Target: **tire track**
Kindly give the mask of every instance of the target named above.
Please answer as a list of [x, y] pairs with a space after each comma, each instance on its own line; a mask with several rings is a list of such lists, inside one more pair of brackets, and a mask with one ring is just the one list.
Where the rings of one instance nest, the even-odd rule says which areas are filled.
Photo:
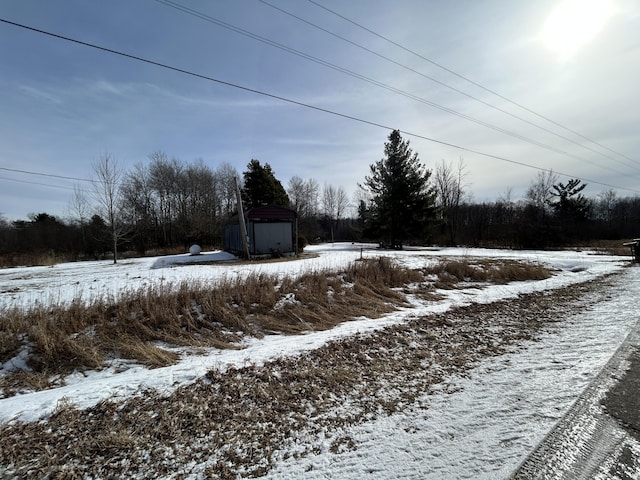
[[[635, 327], [598, 375], [554, 428], [509, 478], [513, 480], [587, 479], [602, 478], [640, 478], [640, 459], [637, 454], [639, 448], [633, 448], [637, 443], [616, 419], [608, 414], [603, 405], [607, 393], [625, 379], [625, 372], [629, 367], [631, 357], [640, 349], [640, 321]], [[638, 392], [630, 391], [626, 394], [636, 396]], [[635, 472], [635, 476], [626, 476], [630, 473]], [[619, 468], [622, 461], [624, 468]], [[620, 471], [620, 477], [615, 471]]]

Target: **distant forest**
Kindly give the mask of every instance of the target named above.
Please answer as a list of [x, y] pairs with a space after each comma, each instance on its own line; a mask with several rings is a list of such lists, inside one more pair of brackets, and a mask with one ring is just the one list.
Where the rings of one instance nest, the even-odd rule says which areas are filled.
[[[95, 191], [87, 192], [76, 189], [70, 202], [68, 217], [60, 218], [43, 212], [30, 215], [28, 220], [10, 221], [0, 215], [0, 265], [34, 264], [67, 260], [99, 259], [112, 256], [114, 248], [129, 255], [142, 255], [186, 251], [193, 242], [205, 248], [221, 248], [222, 226], [237, 210], [235, 182], [238, 178], [245, 208], [267, 203], [287, 206], [297, 212], [300, 235], [304, 242], [342, 241], [361, 242], [382, 240], [367, 222], [372, 198], [365, 188], [360, 188], [354, 198], [349, 198], [343, 187], [321, 184], [313, 179], [292, 178], [284, 188], [269, 165], [252, 159], [243, 175], [226, 163], [213, 170], [201, 161], [186, 163], [159, 152], [151, 155], [149, 163], [136, 165], [131, 171], [123, 171], [109, 155], [94, 167], [98, 176]], [[609, 189], [591, 198], [584, 195], [585, 184], [574, 178], [563, 183], [552, 171], [541, 172], [532, 180], [524, 200], [512, 201], [508, 192], [494, 202], [475, 202], [465, 182], [465, 168], [462, 160], [455, 166], [443, 162], [426, 175], [435, 195], [435, 208], [428, 232], [407, 240], [406, 244], [525, 248], [553, 248], [599, 240], [621, 240], [640, 236], [640, 197], [621, 197]]]

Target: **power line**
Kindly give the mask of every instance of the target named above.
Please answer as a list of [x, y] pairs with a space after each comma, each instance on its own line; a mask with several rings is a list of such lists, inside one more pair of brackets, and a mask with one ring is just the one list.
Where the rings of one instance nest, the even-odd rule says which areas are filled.
[[[394, 128], [380, 123], [320, 107], [237, 84], [162, 63], [127, 53], [64, 36], [0, 18], [0, 22], [59, 39], [148, 64], [197, 78], [209, 81], [295, 105], [326, 113], [331, 115], [388, 130], [394, 130]], [[529, 164], [504, 157], [487, 153], [411, 132], [398, 129], [400, 133], [410, 136], [478, 155], [545, 172], [550, 172], [551, 170]], [[554, 170], [555, 174], [570, 178], [577, 178], [581, 181], [640, 194], [640, 191], [613, 185], [577, 176], [564, 173]]]
[[72, 180], [93, 183], [97, 182], [94, 180], [82, 178], [66, 176], [59, 175], [46, 173], [29, 171], [25, 170], [15, 169], [4, 167], [0, 167], [0, 170], [26, 174], [55, 178]]
[[[311, 55], [261, 36], [223, 21], [199, 11], [170, 0], [154, 0], [156, 2], [242, 35], [321, 65], [361, 80], [392, 92], [398, 94], [485, 127], [550, 151], [576, 159], [621, 175], [628, 175], [627, 173], [616, 170], [609, 166], [605, 167], [593, 161], [570, 153], [547, 144], [462, 113], [379, 81]], [[601, 153], [591, 149], [595, 153], [602, 155]], [[561, 136], [570, 142], [572, 140]]]
[[397, 61], [343, 36], [329, 30], [264, 0], [256, 0], [259, 2], [282, 13], [349, 44], [374, 55], [384, 60], [420, 76], [448, 89], [482, 104], [502, 113], [564, 140], [579, 146], [585, 149], [619, 163], [627, 167], [636, 168], [612, 156], [604, 154], [602, 152], [580, 143], [572, 139], [506, 110], [481, 99], [466, 92]]
[[[0, 176], [0, 180], [9, 181], [27, 184], [43, 186], [63, 189], [68, 190], [76, 190], [72, 187], [67, 186], [50, 184], [46, 183], [23, 180]], [[35, 172], [22, 172], [27, 173], [34, 175], [50, 176], [48, 175]], [[91, 192], [81, 189], [79, 190], [85, 193], [91, 193]]]
[[[155, 0], [156, 2], [227, 29], [292, 54], [374, 85], [405, 97], [467, 120], [493, 130], [559, 154], [566, 155], [601, 167], [590, 161], [554, 147], [476, 118], [456, 111], [452, 109], [384, 83], [369, 77], [287, 46], [227, 23], [208, 15], [170, 0]], [[623, 172], [616, 173], [624, 174]]]
[[633, 159], [598, 142], [527, 107], [515, 101], [510, 99], [491, 89], [462, 75], [457, 72], [394, 41], [368, 28], [313, 0], [307, 0], [312, 4], [338, 17], [403, 50], [453, 75], [470, 83], [475, 86], [496, 96], [548, 122], [598, 146], [616, 155], [627, 159], [636, 164], [640, 165], [640, 161]]

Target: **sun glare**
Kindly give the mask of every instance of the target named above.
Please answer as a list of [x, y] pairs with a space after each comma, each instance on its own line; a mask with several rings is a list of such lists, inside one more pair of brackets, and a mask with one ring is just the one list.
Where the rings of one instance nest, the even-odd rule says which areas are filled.
[[563, 0], [552, 12], [544, 24], [541, 36], [543, 41], [546, 46], [557, 53], [560, 57], [565, 59], [570, 57], [579, 49], [594, 38], [603, 28], [612, 13], [611, 0]]

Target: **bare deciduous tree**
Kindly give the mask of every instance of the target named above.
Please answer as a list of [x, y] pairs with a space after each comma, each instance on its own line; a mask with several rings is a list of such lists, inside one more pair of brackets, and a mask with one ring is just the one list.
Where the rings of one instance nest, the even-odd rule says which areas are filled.
[[550, 209], [550, 203], [553, 196], [553, 186], [558, 182], [558, 177], [552, 170], [539, 171], [536, 178], [529, 187], [526, 193], [526, 199], [540, 211], [544, 214], [549, 213]]
[[149, 157], [151, 161], [149, 165], [149, 177], [150, 185], [154, 193], [156, 213], [161, 227], [161, 246], [165, 246], [170, 245], [176, 242], [175, 234], [176, 224], [176, 220], [181, 209], [182, 197], [180, 190], [182, 183], [180, 179], [184, 169], [184, 164], [175, 158], [170, 159], [164, 152], [154, 152]]
[[81, 231], [82, 247], [82, 251], [86, 253], [86, 248], [87, 244], [86, 239], [86, 226], [91, 215], [90, 208], [90, 204], [86, 194], [79, 184], [74, 184], [73, 194], [68, 207], [69, 213], [73, 220], [78, 222]]
[[449, 236], [449, 243], [456, 244], [458, 230], [460, 222], [460, 213], [459, 208], [464, 199], [466, 186], [464, 182], [466, 175], [464, 162], [461, 156], [455, 171], [451, 163], [446, 164], [444, 160], [438, 165], [434, 174], [434, 182], [437, 195], [436, 202], [446, 226]]
[[498, 198], [497, 202], [506, 206], [513, 206], [513, 188], [509, 185], [505, 190], [505, 192], [500, 194]]
[[128, 223], [134, 230], [133, 239], [136, 249], [140, 254], [144, 254], [149, 245], [152, 234], [153, 227], [157, 222], [156, 213], [154, 207], [154, 199], [150, 181], [149, 169], [139, 162], [134, 167], [133, 171], [126, 174], [121, 188], [124, 207], [124, 217]]
[[325, 183], [322, 195], [322, 205], [324, 216], [329, 221], [332, 240], [333, 242], [334, 233], [337, 228], [341, 218], [343, 218], [346, 211], [349, 206], [349, 199], [345, 189], [342, 186], [336, 187]]
[[240, 176], [236, 168], [225, 162], [220, 165], [215, 171], [216, 186], [216, 193], [218, 197], [217, 203], [219, 208], [218, 212], [220, 216], [228, 216], [235, 212], [236, 206], [235, 179]]
[[309, 179], [305, 181], [300, 177], [294, 176], [289, 180], [287, 191], [290, 200], [291, 208], [297, 212], [300, 218], [309, 218], [317, 214], [318, 208], [318, 200], [320, 188], [318, 182], [314, 179]]
[[323, 212], [325, 216], [335, 221], [339, 221], [344, 215], [349, 205], [349, 199], [345, 189], [341, 186], [337, 187], [328, 184], [324, 184], [322, 199]]
[[121, 164], [112, 157], [112, 155], [107, 153], [102, 155], [98, 161], [94, 162], [93, 166], [95, 177], [93, 184], [94, 188], [94, 195], [101, 217], [105, 220], [110, 232], [113, 252], [113, 264], [117, 263], [118, 248], [118, 243], [124, 236], [124, 228], [120, 216], [122, 207], [120, 185], [123, 175], [123, 168]]
[[186, 227], [185, 234], [190, 242], [196, 241], [201, 243], [208, 234], [214, 231], [217, 212], [220, 210], [217, 204], [219, 197], [217, 190], [219, 184], [213, 171], [206, 165], [202, 159], [198, 159], [196, 162], [186, 167], [184, 174], [186, 186], [186, 217], [183, 221]]
[[617, 203], [617, 193], [612, 189], [607, 189], [600, 193], [597, 199], [594, 203], [594, 215], [595, 219], [605, 222], [610, 228], [613, 222], [613, 211]]

